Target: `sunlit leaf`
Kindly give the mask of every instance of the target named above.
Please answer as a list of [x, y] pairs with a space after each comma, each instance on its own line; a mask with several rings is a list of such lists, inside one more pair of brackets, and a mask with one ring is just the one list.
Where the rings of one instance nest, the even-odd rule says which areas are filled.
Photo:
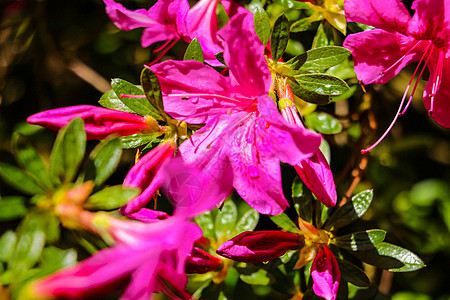
[[131, 199], [139, 194], [139, 189], [125, 188], [121, 185], [114, 185], [116, 186], [107, 187], [92, 195], [86, 200], [85, 207], [91, 209], [106, 210], [110, 210], [118, 208], [127, 203]]
[[255, 285], [266, 285], [270, 284], [271, 280], [271, 279], [267, 271], [263, 269], [259, 269], [259, 270], [250, 274], [241, 274], [240, 277], [241, 280], [248, 284]]
[[0, 176], [4, 182], [8, 184], [16, 189], [21, 192], [31, 195], [44, 193], [44, 189], [37, 183], [35, 178], [22, 170], [14, 166], [4, 163], [0, 163]]
[[203, 63], [204, 59], [203, 51], [201, 45], [196, 37], [190, 43], [186, 50], [184, 57], [184, 60], [194, 60]]
[[16, 247], [17, 237], [16, 233], [10, 230], [7, 230], [0, 238], [0, 261], [7, 262], [9, 261], [11, 257], [14, 253], [15, 247]]
[[[130, 113], [135, 113], [135, 111], [131, 109], [123, 103], [121, 99], [117, 95], [114, 90], [110, 90], [102, 95], [99, 101], [99, 104], [104, 107], [107, 108], [125, 112]], [[143, 90], [141, 90], [141, 94], [143, 94]]]
[[203, 232], [203, 236], [207, 238], [215, 238], [214, 223], [212, 219], [211, 212], [208, 211], [200, 215], [195, 218], [195, 222], [201, 227]]
[[298, 233], [301, 231], [300, 230], [295, 224], [286, 214], [282, 213], [281, 214], [273, 216], [270, 216], [270, 218], [275, 224], [289, 232], [294, 233]]
[[235, 225], [237, 220], [237, 210], [236, 206], [233, 201], [227, 200], [224, 204], [221, 210], [217, 213], [215, 221], [215, 231], [217, 239], [226, 238], [230, 236], [233, 231]]
[[25, 198], [18, 196], [6, 196], [8, 197], [4, 197], [0, 198], [0, 221], [8, 221], [12, 220], [17, 219], [24, 216], [27, 212], [27, 209], [24, 202], [25, 202]]
[[263, 44], [263, 45], [267, 45], [268, 42], [270, 37], [270, 20], [267, 14], [267, 13], [259, 3], [255, 6], [253, 10], [254, 18], [254, 27], [257, 34]]
[[290, 26], [288, 20], [284, 14], [280, 15], [275, 22], [270, 39], [271, 50], [273, 61], [276, 62], [280, 59], [286, 49], [289, 39], [289, 30]]
[[367, 250], [375, 247], [383, 241], [386, 235], [386, 231], [377, 229], [372, 229], [374, 230], [370, 230], [353, 233], [338, 237], [334, 238], [332, 242], [337, 246], [351, 251], [356, 251]]
[[120, 161], [122, 150], [120, 144], [120, 140], [117, 138], [113, 138], [98, 144], [90, 154], [89, 157], [90, 161], [87, 170], [85, 180], [94, 180], [95, 185], [100, 185], [106, 181], [110, 177], [117, 167]]
[[337, 119], [326, 113], [319, 112], [314, 112], [305, 116], [305, 123], [307, 127], [312, 129], [320, 133], [325, 134], [336, 134], [342, 132], [342, 126]]
[[286, 63], [291, 69], [307, 71], [322, 72], [331, 67], [337, 65], [347, 59], [350, 54], [350, 51], [342, 47], [332, 46], [323, 47], [310, 50], [293, 58]]
[[244, 214], [238, 221], [235, 227], [234, 234], [236, 235], [242, 233], [240, 232], [248, 231], [252, 231], [257, 226], [259, 219], [259, 214], [256, 210], [251, 208], [247, 211]]
[[127, 149], [135, 148], [145, 144], [149, 143], [157, 138], [163, 134], [162, 132], [153, 132], [151, 133], [139, 134], [135, 134], [127, 136], [121, 137], [120, 140], [120, 144], [122, 148]]
[[331, 75], [318, 73], [316, 74], [305, 74], [295, 75], [294, 77], [297, 83], [301, 88], [311, 91], [320, 95], [339, 95], [347, 91], [349, 87], [346, 82], [339, 78]]

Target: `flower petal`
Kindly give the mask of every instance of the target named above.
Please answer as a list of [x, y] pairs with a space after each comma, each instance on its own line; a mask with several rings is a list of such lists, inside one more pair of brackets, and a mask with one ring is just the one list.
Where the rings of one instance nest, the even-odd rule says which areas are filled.
[[[359, 80], [364, 84], [377, 83], [385, 83], [400, 72], [400, 70], [410, 63], [419, 60], [424, 48], [422, 44], [417, 45], [412, 51], [408, 52], [418, 41], [413, 38], [396, 33], [392, 33], [379, 29], [376, 29], [349, 35], [345, 40], [343, 46], [351, 51], [354, 58], [355, 66], [355, 71]], [[389, 70], [387, 69], [394, 65], [400, 58], [402, 60]]]
[[313, 286], [313, 290], [316, 295], [322, 297], [327, 300], [335, 300], [337, 295], [341, 274], [335, 257], [328, 247], [324, 246], [325, 247], [320, 248], [312, 265], [311, 270], [311, 275], [314, 281]]
[[110, 18], [117, 27], [122, 30], [130, 30], [141, 27], [153, 26], [156, 22], [152, 17], [147, 10], [143, 9], [139, 9], [135, 11], [128, 10], [122, 5], [112, 0], [104, 0], [106, 7], [106, 12]]
[[344, 0], [344, 8], [347, 21], [353, 22], [357, 22], [372, 26], [392, 32], [406, 33], [408, 24], [411, 18], [405, 6], [398, 0]]

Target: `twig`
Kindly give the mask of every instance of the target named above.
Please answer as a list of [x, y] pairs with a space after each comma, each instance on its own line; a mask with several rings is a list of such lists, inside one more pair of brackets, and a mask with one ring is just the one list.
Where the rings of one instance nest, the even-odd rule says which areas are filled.
[[387, 270], [383, 270], [382, 273], [381, 280], [380, 278], [379, 292], [385, 295], [389, 295], [392, 284], [394, 273]]

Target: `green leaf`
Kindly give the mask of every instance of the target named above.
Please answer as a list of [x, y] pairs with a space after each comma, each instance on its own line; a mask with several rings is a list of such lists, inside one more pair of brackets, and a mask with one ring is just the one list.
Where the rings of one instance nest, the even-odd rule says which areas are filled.
[[341, 275], [341, 279], [345, 281], [353, 284], [359, 287], [369, 287], [370, 285], [370, 280], [365, 273], [365, 272], [356, 266], [349, 262], [336, 257]]
[[320, 95], [339, 95], [347, 91], [349, 87], [346, 82], [339, 78], [328, 74], [317, 73], [315, 74], [305, 74], [295, 75], [294, 77], [299, 86], [307, 90], [311, 91]]
[[273, 1], [279, 4], [288, 8], [303, 9], [309, 9], [309, 6], [305, 3], [294, 0], [275, 0]]
[[320, 133], [325, 134], [336, 134], [342, 132], [342, 127], [338, 120], [327, 113], [322, 113], [314, 112], [305, 116], [305, 122], [306, 126]]
[[148, 143], [152, 141], [163, 134], [162, 132], [151, 132], [153, 133], [143, 134], [135, 134], [127, 136], [121, 137], [120, 140], [120, 146], [125, 149], [128, 149], [135, 148]]
[[200, 226], [203, 232], [203, 236], [207, 238], [215, 238], [214, 223], [212, 219], [211, 212], [208, 211], [200, 215], [195, 218], [195, 222]]
[[17, 219], [22, 217], [27, 213], [27, 209], [24, 203], [25, 199], [25, 198], [18, 196], [7, 196], [9, 197], [4, 197], [0, 199], [0, 221], [8, 221]]
[[300, 32], [308, 30], [311, 28], [313, 23], [323, 19], [323, 15], [319, 13], [315, 13], [310, 16], [306, 18], [303, 18], [295, 22], [291, 25], [290, 30], [292, 32]]
[[184, 57], [184, 60], [194, 60], [203, 63], [204, 59], [204, 56], [201, 45], [196, 37], [190, 43], [186, 50]]
[[59, 132], [52, 150], [50, 161], [50, 172], [56, 177], [62, 179], [63, 182], [71, 182], [78, 170], [78, 168], [85, 154], [86, 140], [86, 134], [84, 130], [84, 123], [79, 117], [70, 122], [67, 126], [63, 127]]
[[239, 234], [245, 231], [252, 231], [257, 226], [259, 219], [259, 213], [254, 209], [252, 208], [247, 211], [244, 214], [237, 223], [234, 232], [235, 235]]
[[366, 190], [352, 197], [350, 201], [345, 204], [337, 209], [330, 217], [325, 225], [325, 230], [338, 229], [352, 223], [361, 217], [366, 211], [370, 205], [373, 197], [373, 190]]
[[145, 95], [152, 106], [158, 110], [163, 113], [164, 112], [164, 108], [162, 95], [160, 86], [159, 81], [156, 75], [153, 71], [148, 68], [144, 68], [141, 73], [141, 84], [144, 90]]
[[226, 66], [226, 63], [224, 59], [223, 52], [218, 52], [220, 53], [215, 54], [216, 59], [221, 63]]
[[[126, 106], [122, 101], [117, 95], [114, 90], [110, 90], [102, 95], [99, 101], [99, 104], [106, 108], [112, 109], [129, 113], [135, 113], [135, 111]], [[143, 92], [141, 89], [141, 94], [143, 94]]]
[[331, 25], [325, 26], [321, 23], [318, 28], [315, 36], [313, 40], [312, 47], [310, 48], [318, 48], [326, 46], [330, 46], [334, 45], [334, 41], [329, 38], [332, 34], [333, 29], [332, 29]]
[[259, 270], [253, 273], [246, 275], [248, 274], [240, 274], [240, 279], [246, 283], [252, 285], [269, 285], [271, 281], [271, 279], [267, 271], [263, 269], [259, 269]]
[[131, 199], [135, 197], [140, 193], [139, 189], [125, 188], [121, 185], [117, 185], [108, 187], [92, 195], [86, 200], [85, 207], [89, 209], [104, 210], [110, 210], [118, 208], [127, 203]]
[[15, 156], [20, 166], [28, 171], [32, 175], [35, 177], [35, 181], [39, 183], [46, 189], [51, 189], [53, 186], [52, 180], [49, 172], [47, 168], [40, 157], [25, 137], [17, 133], [13, 137], [12, 141], [12, 145]]
[[305, 221], [311, 223], [313, 219], [313, 197], [311, 192], [304, 184], [298, 176], [296, 176], [292, 184], [292, 197], [294, 204], [295, 209], [296, 209], [299, 216]]
[[270, 216], [270, 218], [275, 224], [289, 232], [294, 233], [301, 233], [300, 229], [295, 225], [295, 224], [286, 214], [282, 213], [281, 214], [273, 216]]
[[323, 47], [310, 50], [293, 58], [286, 63], [292, 69], [296, 70], [307, 71], [322, 72], [331, 67], [337, 65], [347, 59], [351, 52], [343, 47], [331, 46]]
[[331, 99], [330, 96], [322, 95], [312, 91], [306, 89], [302, 87], [295, 81], [288, 79], [288, 82], [291, 87], [294, 94], [301, 99], [307, 102], [312, 103], [318, 105], [325, 105], [329, 103]]
[[253, 10], [254, 18], [254, 26], [255, 30], [263, 45], [267, 45], [268, 42], [270, 37], [270, 21], [269, 17], [264, 9], [260, 3], [256, 4]]
[[338, 237], [334, 238], [332, 243], [339, 247], [343, 248], [347, 250], [354, 251], [368, 250], [373, 248], [377, 245], [383, 241], [386, 235], [386, 231], [377, 229], [372, 229], [374, 230], [370, 230], [353, 233]]
[[416, 255], [410, 251], [401, 247], [394, 245], [388, 243], [382, 242], [373, 249], [365, 251], [351, 252], [354, 256], [367, 263], [375, 266], [382, 269], [388, 269], [393, 272], [405, 272], [416, 271], [426, 266], [421, 259]]
[[139, 95], [144, 96], [145, 94], [141, 88], [122, 79], [116, 78], [117, 79], [112, 79], [111, 84], [113, 89], [117, 96], [121, 101], [123, 103], [136, 114], [143, 116], [149, 115], [154, 118], [158, 120], [163, 120], [159, 113], [157, 111], [150, 103], [148, 99], [143, 97], [141, 98], [133, 98], [121, 97], [121, 95]]
[[16, 233], [10, 230], [8, 230], [1, 236], [0, 241], [0, 261], [4, 262], [8, 262], [14, 253], [15, 247], [16, 247], [17, 237]]
[[117, 167], [119, 163], [122, 154], [122, 150], [120, 144], [120, 140], [117, 138], [113, 138], [98, 144], [90, 154], [89, 156], [90, 160], [89, 164], [87, 168], [87, 172], [85, 180], [94, 180], [94, 182], [97, 186], [102, 184], [110, 177]]
[[238, 215], [236, 206], [232, 200], [227, 200], [224, 204], [221, 210], [217, 213], [215, 221], [215, 231], [217, 239], [221, 239], [230, 237], [231, 233], [232, 233], [237, 219], [237, 215]]
[[77, 260], [77, 252], [72, 249], [63, 250], [52, 246], [44, 249], [42, 253], [41, 259], [41, 263], [39, 267], [39, 272], [35, 274], [34, 278], [38, 278], [46, 276], [59, 270], [65, 267], [68, 267], [76, 264]]
[[284, 14], [282, 14], [276, 20], [273, 28], [271, 36], [270, 41], [271, 48], [273, 61], [276, 62], [280, 59], [286, 49], [289, 39], [289, 30], [290, 26], [288, 20]]
[[35, 178], [22, 170], [14, 166], [4, 163], [0, 163], [0, 176], [4, 182], [8, 184], [13, 187], [19, 191], [29, 195], [41, 194], [45, 192], [43, 188], [37, 183]]

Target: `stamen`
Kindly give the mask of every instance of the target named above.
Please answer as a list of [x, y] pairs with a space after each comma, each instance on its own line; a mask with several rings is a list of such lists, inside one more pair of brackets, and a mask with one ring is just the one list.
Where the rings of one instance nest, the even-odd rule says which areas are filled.
[[442, 81], [443, 70], [444, 60], [444, 55], [445, 57], [443, 50], [439, 52], [438, 64], [436, 72], [436, 76], [433, 82], [432, 91], [430, 95], [429, 94], [430, 100], [430, 108], [428, 112], [429, 115], [431, 116], [433, 112], [434, 108], [434, 99]]
[[153, 60], [149, 63], [144, 65], [144, 67], [150, 68], [150, 66], [151, 66], [160, 60], [175, 44], [179, 39], [177, 38], [175, 39], [173, 39], [161, 53]]
[[[382, 77], [393, 68], [397, 65], [409, 54], [420, 44], [424, 41], [422, 40], [421, 40], [416, 43], [402, 56], [393, 64], [382, 72], [374, 79], [371, 81], [375, 81]], [[431, 43], [431, 41], [428, 42]]]
[[166, 47], [169, 43], [173, 41], [173, 39], [170, 39], [168, 40], [160, 47], [152, 51], [155, 53], [159, 52], [160, 51]]

